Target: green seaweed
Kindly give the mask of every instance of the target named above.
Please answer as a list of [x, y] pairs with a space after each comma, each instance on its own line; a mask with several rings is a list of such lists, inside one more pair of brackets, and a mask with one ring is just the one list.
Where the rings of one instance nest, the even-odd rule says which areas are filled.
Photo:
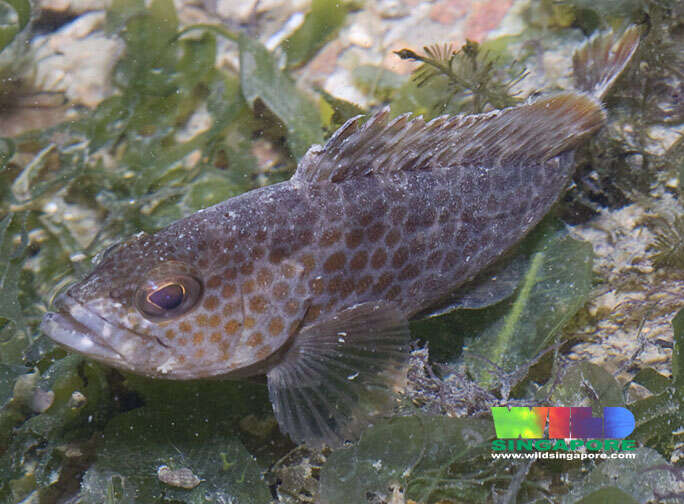
[[[25, 224], [26, 214], [9, 213], [0, 220], [0, 293], [0, 324], [4, 326], [10, 323], [27, 338], [24, 313], [21, 305], [19, 284], [24, 262], [27, 256], [26, 252], [28, 239]], [[0, 347], [5, 346], [4, 353], [7, 357], [0, 356], [0, 362], [10, 362], [9, 356], [17, 356], [14, 352], [10, 351], [6, 344], [0, 339]], [[19, 242], [15, 245], [15, 238], [19, 238]]]
[[312, 106], [306, 98], [296, 90], [295, 86], [291, 79], [279, 69], [275, 57], [268, 52], [259, 42], [242, 35], [239, 39], [240, 57], [240, 74], [242, 90], [246, 101], [252, 106], [258, 98], [285, 124], [288, 132], [288, 142], [291, 150], [296, 157], [300, 158], [312, 144], [322, 143], [323, 139], [322, 133], [321, 120], [316, 107]]
[[17, 34], [26, 27], [29, 22], [31, 14], [31, 6], [29, 0], [3, 0], [0, 4], [0, 52], [12, 42]]
[[[496, 314], [480, 314], [481, 320], [487, 320], [487, 325], [476, 331], [469, 331], [470, 341], [466, 347], [465, 363], [481, 385], [489, 387], [497, 383], [510, 387], [525, 376], [520, 374], [526, 362], [532, 363], [534, 358], [553, 343], [553, 339], [566, 322], [577, 312], [587, 299], [591, 288], [592, 254], [591, 246], [562, 234], [548, 233], [539, 243], [531, 257], [528, 268], [515, 296], [501, 305], [493, 308]], [[514, 378], [511, 373], [518, 374]]]
[[622, 388], [615, 378], [604, 369], [597, 365], [587, 362], [579, 362], [569, 366], [563, 370], [560, 383], [556, 384], [552, 379], [538, 391], [537, 396], [541, 398], [548, 394], [548, 401], [554, 405], [570, 407], [590, 404], [595, 412], [600, 413], [602, 407], [606, 406], [615, 407], [620, 407], [625, 405]]
[[323, 117], [326, 115], [326, 103], [330, 109], [330, 117], [328, 121], [323, 120], [327, 130], [327, 134], [330, 135], [338, 128], [343, 125], [346, 121], [354, 117], [367, 113], [367, 111], [354, 103], [335, 97], [328, 93], [319, 86], [316, 90], [320, 94], [323, 101], [321, 109]]
[[382, 101], [391, 100], [394, 96], [406, 83], [408, 79], [407, 76], [401, 75], [379, 66], [369, 65], [360, 65], [352, 70], [352, 77], [356, 86], [364, 92]]
[[450, 503], [456, 495], [460, 501], [481, 502], [488, 493], [488, 486], [499, 480], [493, 467], [481, 463], [487, 447], [486, 442], [493, 434], [492, 424], [488, 420], [411, 416], [391, 420], [367, 429], [357, 446], [340, 449], [331, 454], [321, 471], [321, 502], [328, 504], [341, 504], [351, 502], [367, 502], [369, 494], [387, 500], [391, 487], [401, 488], [405, 496], [418, 502], [431, 503], [445, 498]]
[[457, 52], [449, 44], [424, 47], [425, 54], [421, 55], [409, 49], [403, 49], [395, 52], [401, 58], [423, 63], [413, 73], [413, 80], [419, 89], [437, 78], [446, 79], [447, 85], [447, 94], [439, 97], [438, 101], [441, 111], [480, 113], [484, 111], [488, 105], [494, 108], [502, 108], [516, 104], [520, 101], [510, 89], [526, 76], [525, 69], [518, 69], [513, 64], [504, 72], [490, 54], [475, 41], [467, 41]]
[[297, 67], [308, 61], [329, 39], [333, 37], [336, 31], [344, 24], [349, 7], [347, 3], [336, 0], [313, 0], [310, 9], [303, 22], [293, 34], [283, 41], [281, 46], [287, 56], [287, 63], [289, 67]]
[[37, 373], [20, 375], [14, 385], [13, 399], [0, 413], [0, 425], [10, 417], [9, 426], [12, 430], [11, 438], [5, 440], [7, 447], [0, 441], [0, 466], [3, 476], [0, 480], [0, 497], [5, 497], [10, 502], [17, 502], [27, 497], [46, 499], [58, 493], [61, 486], [69, 487], [78, 466], [88, 459], [91, 450], [88, 446], [88, 440], [102, 425], [106, 415], [109, 388], [100, 366], [85, 362], [81, 356], [71, 355], [55, 362], [40, 377]]
[[[215, 417], [209, 423], [200, 410], [181, 413], [175, 409], [165, 409], [155, 405], [136, 409], [118, 416], [109, 423], [103, 433], [104, 440], [96, 461], [85, 472], [78, 502], [98, 504], [110, 498], [112, 502], [147, 502], [224, 503], [234, 501], [249, 504], [266, 504], [271, 502], [271, 495], [261, 476], [261, 468], [232, 433], [230, 428]], [[189, 489], [170, 485], [159, 480], [157, 473], [159, 467], [164, 465], [171, 469], [188, 468], [200, 481], [195, 488]]]
[[[519, 248], [528, 260], [526, 275], [513, 297], [487, 309], [462, 312], [412, 324], [412, 333], [428, 342], [434, 367], [432, 402], [456, 403], [469, 418], [423, 417], [405, 400], [400, 411], [412, 414], [376, 424], [351, 446], [305, 458], [298, 469], [310, 493], [283, 497], [273, 465], [293, 445], [276, 430], [265, 387], [257, 384], [222, 382], [173, 383], [126, 376], [65, 352], [39, 333], [38, 324], [56, 291], [90, 270], [88, 262], [99, 250], [140, 230], [152, 232], [185, 215], [255, 187], [286, 178], [311, 144], [320, 142], [346, 120], [367, 110], [322, 91], [309, 95], [295, 85], [293, 69], [304, 66], [347, 21], [353, 6], [328, 0], [315, 0], [302, 25], [272, 53], [253, 36], [216, 26], [196, 25], [181, 29], [171, 0], [115, 0], [107, 10], [106, 31], [126, 44], [112, 75], [114, 95], [58, 125], [0, 141], [0, 502], [230, 502], [271, 502], [267, 480], [286, 502], [315, 501], [318, 474], [322, 502], [385, 502], [412, 499], [419, 502], [610, 502], [676, 501], [671, 465], [681, 441], [684, 317], [675, 316], [672, 378], [649, 368], [639, 370], [628, 384], [621, 384], [602, 367], [587, 362], [567, 363], [561, 330], [588, 298], [591, 287], [590, 247], [545, 224]], [[659, 151], [657, 132], [681, 126], [681, 108], [675, 100], [681, 80], [681, 18], [673, 1], [633, 0], [623, 8], [616, 2], [541, 2], [528, 8], [526, 33], [453, 49], [434, 46], [421, 55], [406, 48], [400, 55], [423, 63], [410, 80], [379, 67], [361, 67], [352, 72], [356, 85], [373, 100], [390, 102], [393, 115], [408, 111], [427, 115], [489, 110], [518, 102], [511, 86], [523, 76], [520, 62], [546, 48], [604, 28], [641, 20], [646, 26], [638, 58], [607, 99], [608, 126], [579, 153], [576, 187], [557, 212], [566, 217], [636, 201], [679, 176], [678, 189], [665, 191], [682, 198], [682, 139]], [[489, 406], [501, 404], [624, 406], [634, 413], [637, 427], [631, 437], [640, 444], [635, 461], [571, 462], [492, 462], [486, 441], [493, 435]], [[21, 108], [17, 93], [36, 92], [34, 83], [22, 73], [33, 56], [21, 48], [30, 35], [30, 4], [24, 0], [0, 1], [0, 115]], [[676, 275], [681, 253], [681, 217], [648, 221], [656, 237], [650, 248], [655, 266]], [[217, 37], [224, 37], [239, 49], [241, 73], [216, 66]], [[158, 468], [189, 469], [200, 481], [193, 489], [160, 482]], [[274, 168], [259, 167], [254, 138], [272, 145], [279, 156]], [[647, 390], [646, 397], [624, 404], [631, 382]], [[193, 117], [205, 117], [206, 129], [192, 130]], [[84, 224], [63, 217], [65, 212], [76, 211]], [[454, 380], [472, 396], [453, 394]]]
[[638, 448], [634, 450], [635, 458], [622, 460], [613, 459], [607, 460], [593, 468], [589, 474], [563, 499], [564, 503], [578, 503], [589, 504], [612, 501], [598, 499], [602, 497], [606, 499], [606, 492], [616, 489], [624, 493], [634, 502], [677, 502], [677, 477], [675, 471], [670, 471], [664, 458], [657, 451], [647, 448]]
[[684, 309], [680, 309], [672, 322], [674, 334], [674, 344], [672, 362], [672, 378], [670, 379], [649, 368], [643, 369], [634, 377], [633, 381], [647, 388], [652, 395], [628, 405], [635, 416], [636, 427], [632, 436], [646, 446], [656, 449], [660, 453], [669, 457], [677, 445], [682, 442], [683, 433], [674, 426], [681, 424], [684, 407], [684, 363], [682, 357], [682, 348], [684, 348]]

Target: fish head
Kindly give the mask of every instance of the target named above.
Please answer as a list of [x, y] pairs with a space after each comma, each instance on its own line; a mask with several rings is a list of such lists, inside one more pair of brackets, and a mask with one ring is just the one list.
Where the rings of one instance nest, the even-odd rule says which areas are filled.
[[[116, 368], [144, 376], [174, 379], [192, 379], [225, 375], [237, 367], [235, 349], [242, 321], [236, 298], [232, 300], [231, 327], [226, 323], [225, 314], [235, 290], [229, 291], [222, 275], [216, 276], [208, 259], [213, 253], [195, 239], [187, 246], [177, 246], [177, 240], [171, 240], [168, 231], [153, 235], [140, 235], [104, 251], [91, 274], [57, 296], [54, 302], [55, 311], [45, 315], [41, 328], [46, 335], [66, 348]], [[229, 263], [222, 273], [231, 269]]]

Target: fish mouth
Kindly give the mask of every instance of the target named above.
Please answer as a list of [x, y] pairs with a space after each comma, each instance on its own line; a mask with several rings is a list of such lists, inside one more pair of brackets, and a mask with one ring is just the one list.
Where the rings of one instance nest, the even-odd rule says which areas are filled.
[[[44, 316], [40, 327], [41, 331], [58, 344], [68, 349], [119, 368], [130, 369], [130, 353], [124, 348], [116, 350], [112, 345], [108, 344], [108, 340], [118, 341], [124, 338], [132, 338], [131, 343], [140, 337], [127, 330], [110, 323], [81, 304], [67, 293], [63, 293], [56, 298], [54, 304], [58, 312], [49, 312]], [[136, 343], [135, 347], [140, 347]]]

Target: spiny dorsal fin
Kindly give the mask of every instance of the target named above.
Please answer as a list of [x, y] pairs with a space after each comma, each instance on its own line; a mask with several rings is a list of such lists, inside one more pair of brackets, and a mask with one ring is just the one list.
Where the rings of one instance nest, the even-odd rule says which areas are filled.
[[616, 43], [615, 34], [611, 31], [593, 36], [576, 51], [573, 56], [573, 75], [576, 89], [589, 93], [599, 100], [603, 98], [612, 85], [627, 66], [639, 45], [640, 33], [638, 27], [632, 26], [625, 31]]
[[359, 176], [372, 175], [380, 176], [403, 170], [436, 170], [455, 166], [476, 164], [493, 166], [528, 161], [544, 161], [574, 147], [603, 124], [604, 116], [599, 102], [589, 95], [571, 92], [557, 95], [507, 109], [476, 115], [440, 116], [427, 123], [420, 117], [411, 119], [407, 113], [389, 121], [390, 111], [387, 107], [374, 114], [365, 123], [362, 116], [349, 119], [324, 145], [311, 147], [302, 160], [293, 179], [294, 182], [338, 182]]

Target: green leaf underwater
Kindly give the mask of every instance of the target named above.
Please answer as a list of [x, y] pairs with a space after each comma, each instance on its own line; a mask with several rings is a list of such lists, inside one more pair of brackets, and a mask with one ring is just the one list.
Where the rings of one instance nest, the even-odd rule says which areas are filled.
[[[684, 366], [684, 310], [681, 105], [682, 7], [671, 0], [535, 2], [377, 2], [369, 6], [353, 1], [180, 3], [169, 0], [115, 0], [101, 11], [85, 5], [0, 0], [0, 503], [304, 503], [441, 504], [466, 502], [671, 503], [682, 501]], [[491, 407], [557, 407], [626, 408], [635, 418], [632, 457], [582, 460], [494, 458], [491, 444], [496, 438]]]

